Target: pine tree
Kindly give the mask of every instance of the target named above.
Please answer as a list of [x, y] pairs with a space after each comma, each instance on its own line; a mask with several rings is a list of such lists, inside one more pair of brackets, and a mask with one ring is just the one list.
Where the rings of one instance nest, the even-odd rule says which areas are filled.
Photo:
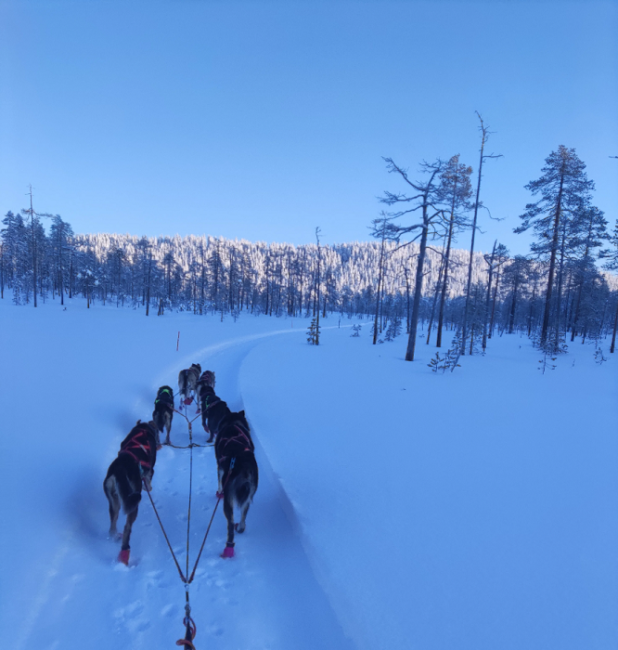
[[[519, 233], [526, 231], [532, 226], [539, 239], [532, 246], [532, 251], [541, 259], [549, 259], [549, 264], [542, 326], [539, 344], [543, 347], [548, 343], [553, 292], [556, 268], [556, 261], [561, 245], [565, 240], [567, 221], [572, 218], [573, 213], [586, 203], [594, 186], [592, 181], [588, 180], [585, 171], [585, 164], [579, 159], [574, 150], [560, 145], [557, 151], [551, 153], [542, 169], [543, 175], [525, 186], [535, 196], [540, 194], [540, 199], [535, 203], [527, 204], [525, 213], [521, 215], [522, 223], [514, 232]], [[558, 309], [554, 325], [558, 334], [560, 313]], [[558, 345], [554, 342], [553, 346], [556, 350]]]
[[[609, 239], [613, 249], [607, 249], [602, 252], [602, 256], [606, 261], [604, 266], [607, 270], [618, 271], [618, 220], [617, 220], [613, 231]], [[616, 337], [618, 328], [618, 299], [617, 299], [613, 326], [612, 339], [610, 349], [610, 354], [615, 352]]]
[[593, 206], [586, 206], [585, 208], [577, 212], [573, 223], [574, 237], [573, 247], [576, 251], [576, 259], [574, 263], [575, 289], [576, 293], [574, 310], [571, 328], [571, 341], [573, 341], [582, 319], [584, 290], [588, 288], [588, 296], [595, 280], [599, 277], [595, 262], [594, 250], [602, 245], [603, 241], [608, 238], [607, 229], [607, 222], [602, 211]]
[[69, 251], [71, 247], [71, 241], [74, 235], [72, 228], [68, 223], [63, 221], [59, 214], [52, 217], [52, 222], [49, 239], [52, 258], [52, 265], [54, 277], [53, 281], [58, 291], [61, 301], [61, 305], [64, 305], [64, 295], [68, 280], [69, 262], [68, 264]]
[[449, 279], [451, 248], [456, 234], [465, 227], [469, 225], [463, 214], [466, 210], [470, 209], [469, 199], [472, 195], [471, 180], [472, 168], [460, 163], [458, 154], [450, 159], [441, 175], [439, 188], [440, 200], [449, 207], [449, 212], [444, 255], [444, 275], [441, 289], [436, 347], [441, 347], [442, 341], [442, 330], [444, 322], [444, 310]]

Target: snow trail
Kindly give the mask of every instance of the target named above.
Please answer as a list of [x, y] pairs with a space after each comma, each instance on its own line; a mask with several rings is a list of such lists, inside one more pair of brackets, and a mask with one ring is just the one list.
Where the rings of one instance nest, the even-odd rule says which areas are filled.
[[[125, 331], [114, 355], [108, 354], [109, 346], [96, 343], [109, 337], [103, 326], [78, 342], [56, 313], [58, 349], [77, 347], [72, 358], [44, 353], [43, 341], [30, 338], [28, 326], [23, 331], [26, 362], [51, 376], [59, 366], [65, 375], [82, 378], [71, 389], [70, 405], [56, 393], [43, 398], [47, 427], [28, 426], [24, 436], [44, 449], [26, 459], [14, 454], [14, 476], [28, 475], [31, 487], [21, 505], [31, 515], [33, 531], [13, 553], [24, 571], [7, 572], [7, 584], [27, 586], [17, 599], [9, 601], [4, 587], [0, 638], [4, 647], [31, 648], [130, 648], [175, 647], [175, 641], [184, 636], [184, 588], [146, 495], [133, 529], [130, 567], [117, 564], [118, 542], [106, 539], [109, 521], [102, 483], [106, 469], [118, 450], [118, 444], [137, 419], [149, 419], [157, 387], [167, 383], [175, 388], [178, 370], [196, 361], [217, 373], [217, 390], [234, 411], [243, 407], [237, 375], [245, 355], [266, 337], [304, 333], [297, 329], [279, 329], [228, 338], [230, 330], [213, 328], [207, 333], [188, 332], [184, 338], [186, 353], [161, 353], [157, 322], [149, 333], [143, 334], [144, 322], [119, 311], [115, 318], [129, 318], [132, 336]], [[237, 539], [237, 556], [229, 562], [218, 557], [225, 544], [225, 518], [221, 510], [216, 516], [190, 591], [193, 617], [197, 624], [196, 648], [342, 648], [350, 647], [310, 567], [299, 540], [286, 520], [267, 459], [257, 452], [261, 482], [247, 521], [247, 531]], [[165, 447], [159, 452], [152, 493], [183, 571], [185, 566], [189, 452]], [[191, 570], [216, 501], [216, 466], [212, 448], [196, 448], [193, 456], [194, 472], [190, 559]], [[35, 420], [41, 417], [40, 409], [14, 387], [8, 399], [17, 403], [15, 422], [28, 406]], [[175, 415], [171, 440], [182, 445], [189, 441], [185, 421]], [[199, 417], [194, 424], [194, 441], [203, 444], [205, 437]], [[72, 313], [78, 327], [85, 313]], [[109, 311], [100, 310], [96, 319], [109, 317]], [[14, 338], [19, 339], [20, 324], [15, 323]], [[203, 337], [212, 341], [204, 347]]]

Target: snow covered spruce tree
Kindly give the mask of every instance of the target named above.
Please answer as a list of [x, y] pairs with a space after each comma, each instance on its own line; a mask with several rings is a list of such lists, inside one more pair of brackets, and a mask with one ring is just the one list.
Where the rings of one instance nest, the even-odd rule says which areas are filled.
[[[526, 212], [521, 216], [522, 224], [513, 231], [520, 234], [532, 227], [537, 235], [537, 241], [531, 245], [532, 252], [539, 259], [549, 261], [545, 294], [543, 317], [539, 341], [541, 347], [551, 346], [551, 353], [558, 351], [560, 335], [560, 304], [553, 304], [552, 299], [556, 277], [556, 264], [561, 248], [564, 253], [569, 233], [569, 223], [573, 221], [575, 213], [588, 203], [594, 184], [586, 177], [585, 166], [573, 150], [560, 145], [557, 151], [552, 152], [545, 162], [541, 177], [525, 186], [534, 196], [540, 195], [539, 201], [526, 205]], [[556, 303], [560, 303], [562, 284], [562, 267], [560, 267], [557, 280]], [[550, 343], [550, 329], [553, 325], [554, 337]]]
[[25, 279], [28, 265], [26, 240], [27, 234], [25, 225], [21, 215], [8, 211], [2, 221], [4, 227], [1, 232], [3, 244], [3, 267], [5, 271], [5, 279], [9, 287], [13, 289], [13, 301], [17, 304], [21, 304], [22, 297], [27, 291]]

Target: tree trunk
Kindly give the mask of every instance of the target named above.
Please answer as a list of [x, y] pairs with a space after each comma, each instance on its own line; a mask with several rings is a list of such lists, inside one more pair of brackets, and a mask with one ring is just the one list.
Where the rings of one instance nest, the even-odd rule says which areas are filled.
[[434, 298], [433, 298], [431, 314], [428, 327], [428, 331], [426, 343], [428, 346], [430, 342], [430, 337], [433, 325], [435, 310], [442, 281], [442, 276], [445, 262], [444, 253], [441, 260], [438, 278], [436, 284], [434, 292]]
[[546, 343], [548, 334], [550, 314], [550, 310], [556, 258], [560, 228], [560, 224], [565, 167], [564, 160], [563, 162], [561, 172], [559, 192], [557, 197], [553, 231], [552, 247], [551, 251], [548, 278], [542, 327], [540, 343], [542, 347]]
[[618, 301], [616, 307], [616, 312], [614, 320], [613, 332], [612, 336], [612, 340], [610, 348], [610, 353], [614, 353], [615, 351], [616, 336], [618, 327]]
[[490, 260], [488, 275], [488, 282], [484, 315], [482, 343], [482, 349], [485, 350], [487, 346], [487, 331], [489, 316], [489, 307], [491, 296], [491, 290], [493, 271], [493, 265], [496, 247], [497, 242], [494, 242], [492, 253]]
[[413, 361], [414, 357], [417, 334], [418, 316], [422, 291], [424, 259], [425, 258], [428, 234], [427, 219], [427, 206], [423, 204], [423, 223], [419, 254], [416, 273], [411, 322], [405, 358], [406, 361]]

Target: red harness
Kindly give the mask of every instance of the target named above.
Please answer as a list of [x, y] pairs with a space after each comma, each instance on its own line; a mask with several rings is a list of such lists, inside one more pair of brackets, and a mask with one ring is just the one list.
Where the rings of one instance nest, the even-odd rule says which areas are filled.
[[[146, 429], [141, 429], [122, 446], [119, 453], [125, 453], [131, 456], [139, 463], [142, 468], [152, 469], [149, 459], [150, 459], [151, 446]], [[132, 450], [140, 450], [146, 454], [147, 461], [140, 457]]]
[[[249, 451], [253, 451], [252, 447], [252, 443], [246, 432], [237, 425], [235, 424], [234, 426], [239, 433], [235, 436], [228, 438], [223, 442], [222, 447], [222, 452], [231, 442], [242, 442], [244, 440], [246, 444], [245, 448], [242, 450], [245, 452]], [[228, 457], [224, 455], [220, 457], [220, 460], [226, 459]]]

